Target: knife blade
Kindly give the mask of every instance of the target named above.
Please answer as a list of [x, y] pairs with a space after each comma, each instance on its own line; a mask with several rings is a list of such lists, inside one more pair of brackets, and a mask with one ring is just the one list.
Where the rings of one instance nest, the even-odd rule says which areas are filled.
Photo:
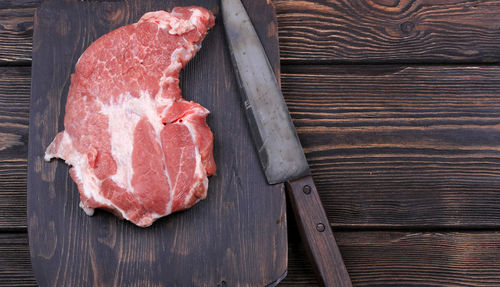
[[308, 164], [277, 80], [261, 43], [241, 0], [221, 0], [223, 21], [230, 53], [243, 104], [257, 152], [267, 180], [269, 184], [285, 183], [287, 191], [298, 225], [299, 230], [318, 278], [323, 286], [352, 286], [351, 282], [311, 175]]

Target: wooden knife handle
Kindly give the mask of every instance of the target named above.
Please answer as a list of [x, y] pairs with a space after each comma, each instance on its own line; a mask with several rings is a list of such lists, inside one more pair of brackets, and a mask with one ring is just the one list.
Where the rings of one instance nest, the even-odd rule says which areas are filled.
[[334, 237], [328, 220], [311, 175], [299, 179], [286, 182], [286, 185], [290, 200], [302, 239], [306, 245], [307, 252], [322, 286], [353, 286]]

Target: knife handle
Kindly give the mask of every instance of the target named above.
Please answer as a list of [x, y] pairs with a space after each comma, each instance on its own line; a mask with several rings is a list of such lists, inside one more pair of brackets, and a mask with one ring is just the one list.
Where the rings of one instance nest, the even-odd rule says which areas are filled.
[[295, 180], [287, 181], [286, 186], [302, 240], [306, 245], [307, 252], [322, 286], [340, 286], [344, 287], [353, 286], [334, 237], [328, 220], [313, 180], [310, 175]]

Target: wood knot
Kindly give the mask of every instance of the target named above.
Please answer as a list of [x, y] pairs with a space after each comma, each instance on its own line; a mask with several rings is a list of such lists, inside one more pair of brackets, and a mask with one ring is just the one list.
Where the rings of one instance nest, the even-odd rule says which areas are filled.
[[415, 28], [415, 24], [413, 22], [407, 21], [400, 24], [400, 29], [403, 34], [407, 34], [411, 33], [414, 29]]
[[372, 2], [376, 4], [376, 5], [388, 7], [396, 7], [400, 4], [398, 0], [376, 0]]
[[117, 23], [121, 24], [125, 19], [125, 14], [126, 12], [123, 6], [118, 8], [111, 6], [105, 6], [105, 7], [104, 11], [103, 11], [106, 18], [110, 23]]
[[101, 8], [97, 10], [97, 14], [96, 16], [98, 20], [99, 24], [108, 29], [115, 29], [127, 23], [128, 19], [128, 13], [129, 15], [128, 7], [122, 3], [118, 2], [104, 2]]

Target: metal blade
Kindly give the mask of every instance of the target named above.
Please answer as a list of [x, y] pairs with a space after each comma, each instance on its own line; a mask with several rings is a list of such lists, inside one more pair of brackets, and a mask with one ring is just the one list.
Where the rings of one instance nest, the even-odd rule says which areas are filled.
[[267, 180], [271, 184], [282, 182], [309, 174], [309, 168], [300, 143], [276, 78], [265, 52], [248, 15], [240, 0], [221, 0], [223, 20], [234, 68], [236, 73], [247, 116], [255, 143]]

